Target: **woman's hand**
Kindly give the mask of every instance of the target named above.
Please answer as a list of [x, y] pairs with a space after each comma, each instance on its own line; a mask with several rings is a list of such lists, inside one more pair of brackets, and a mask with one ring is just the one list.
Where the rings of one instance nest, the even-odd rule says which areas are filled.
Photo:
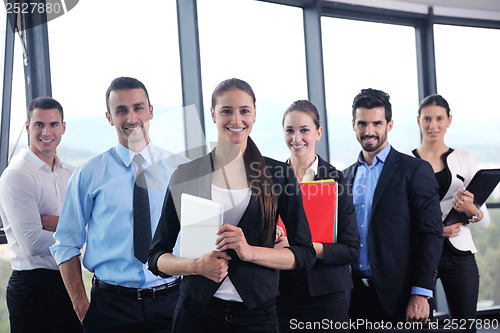
[[275, 248], [283, 248], [289, 246], [288, 240], [286, 236], [285, 235], [283, 228], [281, 226], [277, 226], [276, 231]]
[[476, 215], [478, 210], [476, 206], [474, 205], [473, 201], [474, 197], [473, 193], [466, 190], [460, 190], [453, 196], [452, 202], [454, 209], [460, 212], [464, 213], [469, 217]]
[[450, 225], [444, 226], [443, 227], [443, 236], [446, 238], [457, 237], [460, 231], [460, 226], [464, 224], [460, 222], [459, 223], [455, 223]]
[[225, 224], [221, 226], [217, 234], [219, 235], [216, 242], [217, 247], [215, 248], [219, 251], [225, 251], [231, 249], [235, 251], [240, 259], [244, 261], [251, 261], [253, 257], [253, 247], [248, 244], [241, 228], [234, 226], [230, 224]]
[[195, 258], [196, 268], [196, 275], [201, 275], [215, 282], [219, 283], [227, 276], [228, 272], [228, 262], [231, 258], [227, 253], [218, 251], [211, 251], [196, 259]]

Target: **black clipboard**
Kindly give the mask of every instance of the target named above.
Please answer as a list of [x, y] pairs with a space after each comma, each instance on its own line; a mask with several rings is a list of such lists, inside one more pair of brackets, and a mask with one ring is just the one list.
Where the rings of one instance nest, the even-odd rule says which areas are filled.
[[[466, 189], [470, 192], [474, 194], [474, 203], [476, 207], [481, 207], [496, 187], [500, 181], [500, 169], [482, 169], [477, 171], [472, 179]], [[443, 222], [445, 226], [459, 222], [466, 224], [469, 223], [469, 219], [465, 213], [459, 212], [452, 208]]]

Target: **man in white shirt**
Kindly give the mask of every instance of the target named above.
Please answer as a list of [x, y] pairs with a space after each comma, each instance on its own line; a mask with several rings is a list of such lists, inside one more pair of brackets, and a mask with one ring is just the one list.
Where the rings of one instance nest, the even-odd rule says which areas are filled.
[[49, 249], [54, 242], [53, 235], [56, 228], [64, 200], [69, 179], [74, 170], [72, 166], [62, 163], [55, 153], [65, 131], [65, 124], [63, 120], [63, 108], [57, 101], [49, 97], [38, 97], [28, 104], [27, 113], [26, 130], [29, 136], [29, 148], [8, 166], [0, 178], [0, 217], [3, 223], [8, 243], [12, 267], [13, 271], [7, 287], [7, 304], [9, 312], [11, 332], [82, 332], [82, 327], [74, 311], [56, 263]]

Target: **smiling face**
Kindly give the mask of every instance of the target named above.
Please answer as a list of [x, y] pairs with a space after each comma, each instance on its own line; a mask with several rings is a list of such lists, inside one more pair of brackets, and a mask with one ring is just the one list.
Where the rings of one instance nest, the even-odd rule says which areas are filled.
[[373, 157], [387, 145], [387, 134], [392, 128], [393, 121], [392, 120], [387, 123], [385, 116], [385, 108], [383, 106], [370, 109], [361, 107], [356, 109], [355, 118], [353, 121], [353, 129], [356, 133], [357, 139], [360, 143], [364, 152], [365, 153]]
[[57, 108], [49, 109], [34, 108], [30, 117], [30, 121], [26, 123], [26, 130], [30, 137], [30, 148], [32, 152], [47, 163], [52, 163], [57, 148], [65, 131], [66, 126], [62, 119], [61, 113]]
[[424, 140], [435, 141], [444, 141], [444, 136], [447, 130], [447, 128], [451, 123], [452, 117], [447, 115], [446, 109], [444, 107], [436, 105], [429, 105], [421, 109], [420, 115], [417, 119], [418, 124], [421, 130]]
[[285, 141], [292, 155], [296, 157], [304, 157], [312, 159], [315, 153], [315, 145], [316, 141], [320, 140], [322, 133], [322, 127], [317, 128], [312, 117], [308, 113], [297, 110], [297, 111], [288, 112], [285, 117], [283, 124]]
[[252, 129], [256, 116], [256, 111], [253, 99], [247, 92], [239, 89], [232, 89], [222, 93], [217, 97], [215, 107], [211, 108], [211, 115], [213, 120], [217, 127], [218, 133], [218, 142], [228, 142], [240, 146], [240, 150], [244, 151], [246, 147], [248, 137]]
[[116, 128], [119, 142], [125, 147], [136, 152], [141, 151], [149, 142], [149, 137], [148, 133], [149, 127], [149, 120], [153, 118], [153, 107], [149, 103], [145, 91], [140, 88], [135, 89], [113, 90], [109, 96], [109, 111], [105, 114], [110, 124]]

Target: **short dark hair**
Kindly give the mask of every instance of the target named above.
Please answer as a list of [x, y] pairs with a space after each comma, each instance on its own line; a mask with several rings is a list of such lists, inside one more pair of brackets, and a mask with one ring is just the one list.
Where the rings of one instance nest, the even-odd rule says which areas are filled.
[[46, 96], [42, 96], [34, 99], [30, 102], [27, 108], [27, 122], [29, 123], [31, 119], [31, 117], [35, 108], [37, 108], [45, 110], [53, 109], [55, 108], [59, 110], [61, 116], [61, 120], [63, 123], [64, 119], [64, 115], [63, 108], [60, 103], [51, 97]]
[[383, 106], [385, 109], [385, 118], [387, 122], [390, 122], [392, 118], [392, 107], [390, 101], [390, 96], [386, 93], [380, 90], [370, 88], [366, 89], [362, 89], [360, 93], [354, 98], [352, 106], [352, 112], [353, 120], [355, 120], [356, 113], [356, 109], [361, 107], [365, 108], [370, 109]]
[[426, 97], [421, 101], [419, 107], [418, 112], [418, 116], [420, 116], [421, 112], [421, 110], [425, 107], [433, 105], [441, 106], [441, 107], [445, 108], [448, 118], [450, 115], [451, 111], [448, 103], [442, 96], [437, 94], [433, 94]]
[[107, 111], [110, 112], [109, 105], [109, 97], [111, 92], [117, 90], [139, 89], [143, 89], [146, 95], [148, 102], [148, 107], [150, 104], [149, 95], [147, 90], [144, 84], [140, 81], [134, 78], [130, 77], [118, 77], [113, 80], [108, 88], [106, 92], [106, 101]]
[[320, 125], [320, 118], [319, 113], [315, 105], [309, 101], [307, 100], [298, 100], [294, 102], [285, 110], [282, 121], [282, 126], [284, 126], [284, 121], [288, 113], [295, 111], [303, 112], [309, 115], [312, 119], [316, 127], [316, 129], [319, 129]]

